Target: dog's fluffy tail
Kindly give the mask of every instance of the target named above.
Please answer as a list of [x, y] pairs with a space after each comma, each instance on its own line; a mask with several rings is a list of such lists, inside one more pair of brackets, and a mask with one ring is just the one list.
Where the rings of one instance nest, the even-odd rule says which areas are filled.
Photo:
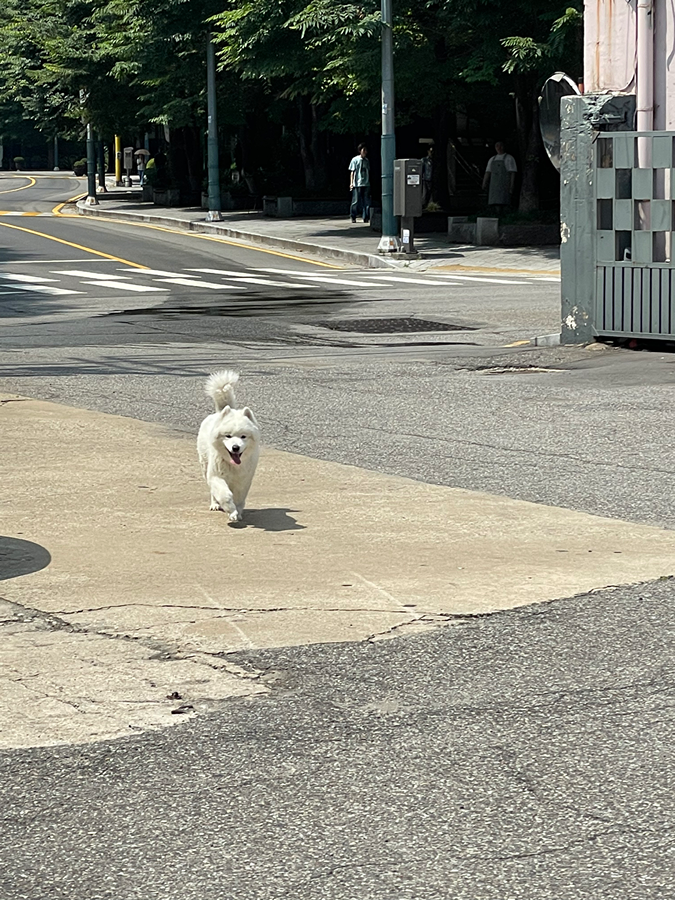
[[212, 398], [217, 412], [221, 410], [226, 406], [234, 407], [235, 402], [234, 387], [239, 380], [239, 374], [230, 370], [221, 370], [211, 374], [207, 380], [205, 387], [206, 394]]

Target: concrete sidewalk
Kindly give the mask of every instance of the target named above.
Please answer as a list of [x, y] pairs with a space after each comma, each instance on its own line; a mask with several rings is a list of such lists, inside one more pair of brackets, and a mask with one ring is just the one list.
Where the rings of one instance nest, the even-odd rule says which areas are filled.
[[277, 451], [264, 450], [243, 527], [229, 526], [224, 515], [208, 511], [208, 493], [197, 466], [194, 437], [149, 423], [0, 394], [0, 450], [5, 466], [4, 537], [0, 538], [4, 602], [0, 652], [0, 747], [88, 742], [173, 724], [230, 698], [270, 689], [261, 673], [232, 666], [226, 655], [237, 650], [327, 642], [372, 641], [445, 625], [460, 627], [468, 617], [675, 574], [675, 532], [495, 496], [434, 485]]
[[140, 194], [137, 187], [138, 199], [116, 199], [116, 194], [128, 194], [128, 189], [118, 189], [110, 186], [107, 194], [99, 195], [99, 206], [89, 207], [81, 201], [76, 205], [81, 214], [125, 221], [140, 221], [174, 229], [189, 230], [217, 235], [257, 246], [262, 246], [360, 267], [407, 267], [418, 271], [433, 267], [442, 271], [463, 270], [497, 271], [518, 274], [559, 275], [559, 247], [507, 248], [449, 244], [441, 234], [418, 235], [415, 240], [416, 246], [422, 254], [422, 259], [409, 261], [377, 253], [379, 235], [363, 222], [351, 223], [348, 217], [302, 218], [283, 219], [266, 217], [255, 211], [224, 211], [222, 223], [206, 222], [206, 211], [199, 209], [164, 208], [140, 202]]

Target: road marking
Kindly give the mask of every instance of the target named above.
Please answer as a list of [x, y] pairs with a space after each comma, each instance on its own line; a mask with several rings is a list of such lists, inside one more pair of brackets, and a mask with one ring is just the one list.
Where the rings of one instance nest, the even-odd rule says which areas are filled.
[[531, 343], [529, 339], [525, 339], [523, 340], [519, 340], [512, 343], [508, 345], [505, 345], [505, 348], [512, 348], [529, 344]]
[[8, 211], [0, 211], [0, 216], [19, 217], [52, 217], [52, 212], [30, 212]]
[[119, 257], [59, 238], [37, 231], [20, 226], [12, 225], [0, 220], [0, 227], [4, 227], [15, 230], [19, 230], [42, 238], [56, 242], [108, 259], [130, 266], [137, 270], [144, 269], [148, 268], [140, 264], [134, 263]]
[[[36, 260], [20, 261], [22, 262], [13, 261], [13, 264], [22, 267], [29, 265], [63, 264], [80, 263], [89, 263], [93, 261], [89, 258], [83, 258], [79, 259], [51, 259], [47, 260], [43, 259]], [[104, 262], [109, 262], [113, 260], [96, 260], [97, 264], [101, 264]]]
[[256, 271], [268, 272], [275, 274], [290, 274], [297, 277], [314, 281], [319, 281], [324, 283], [339, 284], [343, 284], [353, 286], [364, 286], [369, 287], [373, 285], [369, 282], [364, 282], [338, 278], [332, 275], [313, 275], [301, 273], [296, 271], [282, 270], [270, 268], [260, 268]]
[[131, 283], [108, 280], [103, 280], [101, 281], [86, 281], [85, 283], [93, 286], [114, 288], [134, 292], [150, 292], [161, 291], [161, 288], [150, 286], [138, 285]]
[[59, 204], [51, 210], [54, 216], [67, 217], [76, 217], [73, 215], [67, 216], [61, 212], [61, 211], [65, 205], [75, 202], [87, 196], [87, 193], [80, 193], [71, 198], [64, 202]]
[[[142, 272], [146, 275], [151, 275], [176, 278], [184, 277], [183, 273], [174, 272], [149, 268], [144, 268]], [[118, 271], [133, 271], [138, 275], [138, 269], [134, 266], [130, 269], [121, 269]]]
[[54, 295], [66, 295], [81, 294], [85, 292], [80, 291], [63, 289], [41, 284], [21, 284], [17, 283], [12, 285], [15, 290], [36, 292]]
[[428, 287], [436, 285], [459, 286], [458, 282], [436, 281], [423, 280], [415, 278], [397, 276], [376, 275], [372, 276], [374, 281], [380, 280], [385, 281], [403, 283], [422, 284]]
[[168, 283], [191, 287], [196, 287], [220, 290], [238, 290], [233, 286], [180, 277], [172, 278], [155, 279], [167, 283]]
[[87, 278], [93, 278], [111, 280], [123, 280], [129, 278], [129, 276], [122, 276], [111, 274], [104, 274], [83, 270], [54, 270], [52, 274], [59, 274], [63, 275]]
[[58, 282], [58, 279], [53, 279], [41, 276], [23, 275], [19, 274], [1, 273], [0, 277], [14, 281], [34, 283], [47, 283], [51, 282], [53, 283]]
[[186, 271], [193, 271], [208, 274], [214, 274], [234, 277], [242, 281], [249, 283], [260, 284], [268, 286], [300, 288], [307, 289], [312, 285], [289, 282], [282, 282], [274, 281], [268, 278], [259, 278], [233, 271], [207, 268], [200, 268], [198, 269], [189, 269]]
[[[501, 279], [497, 278], [479, 277], [452, 274], [450, 277], [457, 280], [496, 284], [517, 285], [533, 284], [531, 282]], [[447, 277], [432, 273], [429, 274], [434, 278]]]
[[36, 180], [30, 176], [26, 176], [20, 175], [22, 176], [9, 176], [15, 178], [25, 178], [29, 180], [29, 183], [20, 187], [11, 189], [5, 190], [0, 191], [0, 194], [3, 194], [20, 191], [31, 187], [36, 184]]

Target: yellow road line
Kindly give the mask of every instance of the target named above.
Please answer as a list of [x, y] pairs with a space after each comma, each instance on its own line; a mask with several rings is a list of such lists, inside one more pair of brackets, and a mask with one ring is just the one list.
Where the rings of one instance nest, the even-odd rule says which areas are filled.
[[515, 342], [508, 345], [505, 345], [505, 348], [511, 348], [529, 344], [532, 342], [529, 340], [519, 340]]
[[[231, 239], [178, 229], [173, 229], [166, 226], [155, 225], [143, 222], [135, 222], [106, 216], [101, 218], [91, 217], [97, 221], [103, 221], [112, 222], [126, 226], [131, 225], [135, 227], [145, 228], [181, 235], [215, 241], [244, 249], [257, 251], [297, 261], [305, 262], [316, 266], [344, 270], [345, 267], [314, 260], [304, 257], [265, 248], [260, 246], [254, 245]], [[62, 216], [75, 218], [77, 216]]]
[[84, 193], [78, 193], [78, 194], [64, 202], [59, 204], [52, 209], [52, 214], [56, 216], [63, 217], [67, 216], [61, 212], [62, 208], [66, 205], [84, 198], [88, 194]]
[[122, 258], [53, 236], [37, 231], [23, 227], [9, 224], [0, 220], [0, 227], [6, 227], [14, 230], [18, 230], [69, 246], [76, 249], [140, 269], [146, 269], [150, 267], [138, 263], [132, 262]]
[[20, 191], [28, 188], [36, 184], [36, 180], [30, 176], [10, 176], [13, 177], [24, 178], [28, 179], [29, 183], [17, 188], [0, 191], [0, 194], [3, 194]]

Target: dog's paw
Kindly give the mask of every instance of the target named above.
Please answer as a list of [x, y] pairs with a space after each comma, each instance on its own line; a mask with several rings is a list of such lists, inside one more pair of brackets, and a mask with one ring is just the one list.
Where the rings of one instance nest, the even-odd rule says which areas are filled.
[[220, 506], [216, 501], [212, 500], [209, 509], [212, 511], [221, 511], [221, 507]]
[[242, 517], [242, 516], [239, 512], [235, 510], [229, 516], [229, 521], [232, 522], [237, 522], [241, 521]]

